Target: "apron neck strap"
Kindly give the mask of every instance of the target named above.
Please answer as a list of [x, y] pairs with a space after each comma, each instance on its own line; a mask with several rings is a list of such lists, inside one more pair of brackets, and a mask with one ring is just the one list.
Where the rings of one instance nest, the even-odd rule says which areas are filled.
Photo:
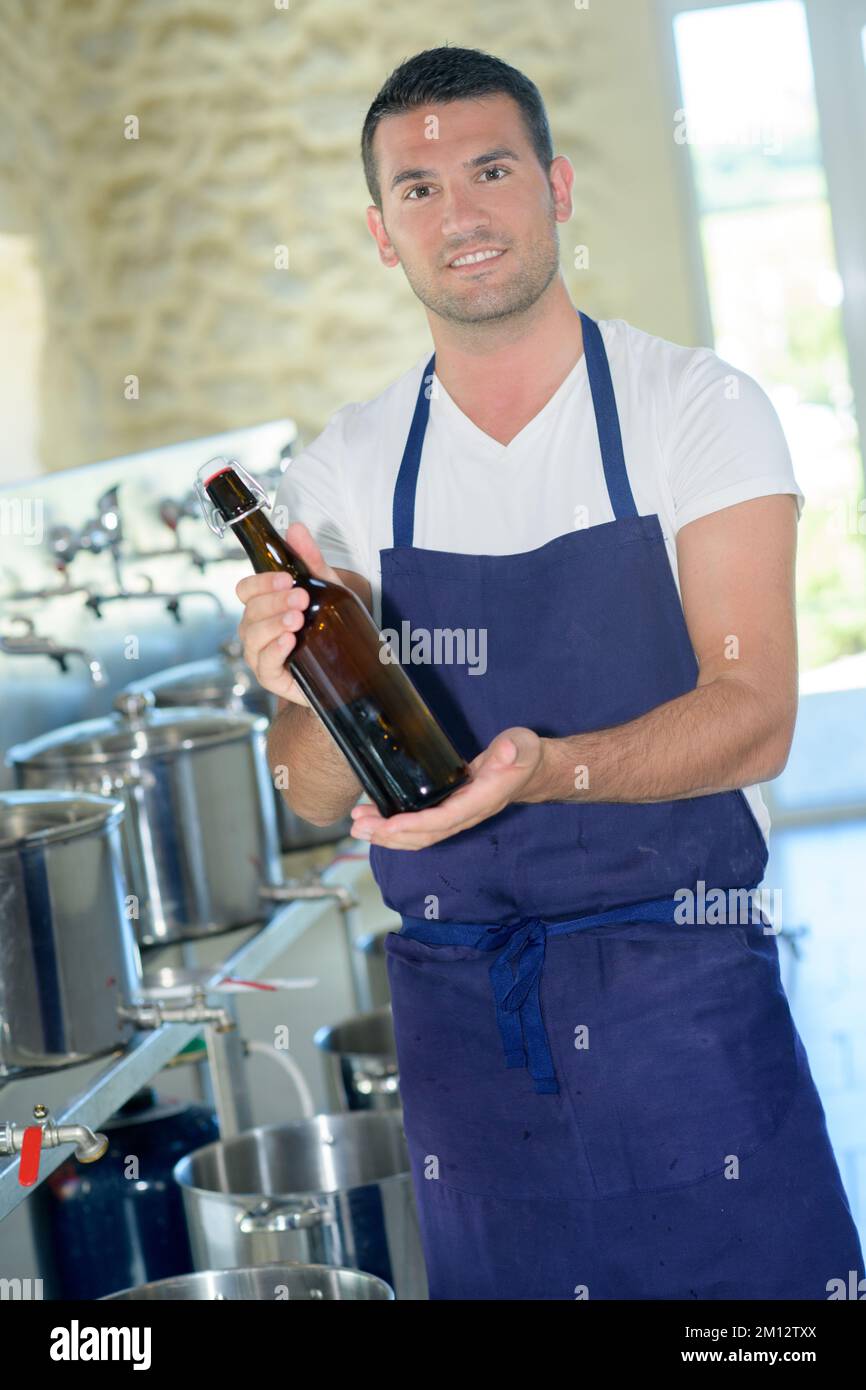
[[601, 333], [596, 321], [579, 311], [583, 332], [583, 343], [606, 485], [612, 509], [617, 520], [638, 515], [627, 473], [617, 408], [608, 360]]
[[411, 547], [413, 543], [416, 488], [424, 437], [429, 416], [430, 394], [433, 388], [433, 377], [435, 366], [435, 352], [430, 358], [423, 372], [413, 415], [395, 487], [392, 510], [393, 540], [394, 547]]
[[[617, 520], [638, 515], [628, 477], [614, 392], [606, 351], [598, 324], [582, 311], [578, 311], [582, 323], [584, 351], [606, 484], [612, 509]], [[435, 364], [435, 352], [424, 367], [413, 415], [395, 487], [392, 512], [394, 547], [411, 547], [413, 543], [415, 500], [423, 443], [427, 427]]]

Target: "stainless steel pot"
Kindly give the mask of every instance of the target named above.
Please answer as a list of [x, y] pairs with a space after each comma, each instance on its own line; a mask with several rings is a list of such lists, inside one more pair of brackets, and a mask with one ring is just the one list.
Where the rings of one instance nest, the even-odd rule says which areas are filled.
[[[277, 699], [261, 687], [242, 655], [242, 646], [236, 638], [221, 644], [218, 656], [165, 669], [128, 685], [125, 689], [133, 693], [152, 692], [157, 707], [166, 708], [202, 706], [262, 715], [271, 723], [277, 714]], [[273, 787], [281, 848], [287, 852], [336, 842], [351, 834], [351, 816], [326, 827], [317, 827], [297, 816], [290, 808], [278, 788]]]
[[132, 1002], [141, 976], [141, 964], [131, 922], [125, 913], [121, 826], [124, 810], [120, 800], [52, 790], [0, 792], [0, 1075], [35, 1074], [84, 1061], [125, 1046], [130, 1028], [118, 1019], [118, 1005]]
[[267, 720], [244, 713], [192, 709], [156, 710], [146, 696], [121, 693], [115, 702], [118, 714], [65, 727], [9, 750], [6, 758], [14, 767], [19, 786], [26, 788], [61, 787], [117, 796], [127, 807], [122, 836], [128, 888], [135, 897], [133, 920], [141, 945], [161, 944], [208, 935], [259, 921], [266, 915], [260, 895], [261, 884], [279, 884], [281, 875], [277, 829], [265, 748]]
[[320, 1115], [287, 1125], [261, 1127], [192, 1152], [175, 1165], [174, 1175], [182, 1191], [194, 1261], [197, 1269], [244, 1267], [285, 1260], [357, 1268], [387, 1281], [400, 1299], [426, 1298], [426, 1280], [401, 1113]]
[[336, 1025], [320, 1028], [313, 1040], [325, 1055], [327, 1085], [335, 1105], [349, 1111], [391, 1110], [400, 1108], [399, 1079], [391, 1006], [386, 1006], [376, 1010], [355, 1016]]
[[384, 943], [387, 936], [393, 931], [399, 931], [400, 923], [396, 921], [395, 925], [375, 930], [358, 937], [354, 940], [354, 949], [363, 956], [366, 979], [366, 998], [370, 1006], [376, 1008], [388, 1004], [391, 997], [387, 966], [387, 954]]
[[383, 1281], [361, 1271], [315, 1265], [274, 1264], [253, 1268], [200, 1272], [167, 1278], [104, 1296], [100, 1301], [125, 1300], [157, 1301], [162, 1300], [261, 1300], [278, 1301], [361, 1300], [365, 1301], [394, 1300], [394, 1291]]

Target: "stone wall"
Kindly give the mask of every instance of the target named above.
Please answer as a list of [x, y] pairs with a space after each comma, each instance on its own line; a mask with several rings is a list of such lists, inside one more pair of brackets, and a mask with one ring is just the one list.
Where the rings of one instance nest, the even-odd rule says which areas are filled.
[[[576, 170], [576, 218], [559, 229], [567, 278], [574, 300], [598, 316], [621, 317], [677, 341], [696, 341], [675, 193], [671, 103], [662, 93], [650, 0], [592, 0], [587, 10], [561, 0], [414, 3], [386, 0], [375, 6], [348, 0], [241, 0], [4, 0], [1, 17], [4, 64], [0, 112], [0, 226], [30, 237], [44, 308], [38, 391], [39, 467], [52, 470], [290, 414], [308, 439], [344, 401], [372, 396], [422, 352], [429, 341], [425, 317], [401, 274], [382, 268], [363, 218], [368, 199], [358, 151], [362, 117], [383, 79], [406, 55], [445, 42], [488, 49], [529, 73], [546, 98], [557, 152], [568, 155]], [[589, 271], [570, 269], [576, 244], [590, 247]], [[275, 269], [275, 246], [288, 247], [289, 269]]]

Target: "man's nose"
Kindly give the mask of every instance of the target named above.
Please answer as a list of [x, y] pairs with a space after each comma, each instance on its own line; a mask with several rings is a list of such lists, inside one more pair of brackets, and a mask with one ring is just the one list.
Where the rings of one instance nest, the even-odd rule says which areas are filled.
[[[470, 238], [476, 241], [489, 233], [489, 219], [483, 209], [483, 198], [479, 190], [461, 187], [445, 191], [444, 196], [442, 222], [442, 232], [444, 237], [458, 237], [467, 245], [473, 244]], [[459, 254], [459, 249], [453, 254]]]

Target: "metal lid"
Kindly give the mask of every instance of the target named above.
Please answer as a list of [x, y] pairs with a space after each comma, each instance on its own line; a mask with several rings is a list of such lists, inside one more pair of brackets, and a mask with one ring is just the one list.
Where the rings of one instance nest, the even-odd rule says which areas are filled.
[[243, 659], [242, 646], [235, 638], [221, 644], [221, 655], [166, 668], [126, 685], [125, 692], [153, 694], [157, 707], [202, 705], [220, 708], [235, 708], [240, 704], [257, 713], [270, 713], [274, 698], [259, 685], [251, 669]]
[[29, 844], [67, 840], [73, 836], [91, 833], [120, 820], [124, 813], [123, 803], [117, 799], [103, 797], [81, 792], [42, 789], [0, 792], [0, 851], [20, 848]]
[[148, 757], [175, 754], [247, 739], [253, 730], [265, 731], [268, 721], [264, 716], [238, 711], [214, 711], [198, 708], [155, 709], [148, 706], [139, 712], [139, 705], [134, 702], [132, 718], [119, 712], [109, 717], [65, 726], [7, 750], [7, 763], [40, 767], [63, 767], [71, 765], [109, 765], [116, 762], [146, 761]]
[[157, 707], [181, 705], [188, 706], [200, 705], [227, 706], [251, 694], [257, 703], [265, 706], [267, 696], [258, 686], [248, 668], [231, 665], [222, 658], [216, 657], [168, 668], [133, 683], [125, 689], [132, 692], [152, 691]]

